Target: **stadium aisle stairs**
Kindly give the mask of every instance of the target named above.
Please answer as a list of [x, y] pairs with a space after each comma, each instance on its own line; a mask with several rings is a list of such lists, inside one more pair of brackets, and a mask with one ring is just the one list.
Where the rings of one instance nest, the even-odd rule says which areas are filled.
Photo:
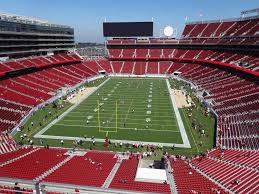
[[39, 181], [43, 179], [52, 173], [66, 163], [74, 157], [72, 154], [71, 156], [70, 156], [66, 158], [62, 161], [54, 166], [50, 169], [42, 174], [33, 180], [38, 181]]
[[[194, 166], [213, 180], [229, 190], [229, 191], [237, 193], [247, 193], [243, 191], [250, 191], [254, 189], [255, 188], [254, 181], [258, 183], [259, 183], [259, 174], [258, 170], [253, 169], [249, 168], [236, 164], [230, 163], [230, 162], [218, 159], [206, 157], [202, 157], [204, 158], [199, 158], [192, 160], [192, 165]], [[238, 183], [235, 182], [238, 181]]]

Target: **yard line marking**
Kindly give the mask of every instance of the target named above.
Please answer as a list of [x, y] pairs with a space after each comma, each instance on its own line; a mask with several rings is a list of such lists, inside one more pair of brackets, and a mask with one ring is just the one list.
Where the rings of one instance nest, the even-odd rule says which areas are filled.
[[[138, 105], [143, 105], [143, 103], [148, 103], [152, 102], [152, 105], [157, 106], [163, 106], [165, 107], [170, 105], [170, 101], [166, 102], [163, 103], [159, 102], [156, 103], [156, 100], [152, 99], [147, 96], [145, 99], [139, 99], [136, 97], [132, 97], [134, 98], [138, 100], [138, 101], [135, 102], [137, 106]], [[96, 98], [95, 100], [91, 100], [90, 102], [89, 100], [85, 101], [82, 105], [81, 103], [81, 107], [89, 107], [87, 106], [91, 105], [96, 102]], [[109, 98], [109, 101], [112, 102], [116, 101], [116, 99], [118, 99], [123, 96], [119, 96], [115, 98]], [[132, 99], [132, 98], [129, 100], [125, 100], [124, 98], [124, 104], [130, 104], [130, 103]], [[159, 99], [161, 102], [161, 100], [165, 101], [168, 99]], [[151, 101], [148, 100], [153, 100]]]
[[[154, 119], [154, 117], [149, 118], [153, 120], [152, 121], [164, 122], [167, 121], [172, 121], [172, 119]], [[64, 121], [84, 121], [81, 119], [63, 119], [65, 120], [61, 120]], [[144, 118], [144, 120], [148, 117], [144, 117], [140, 119], [138, 118], [131, 118], [127, 120], [136, 120], [143, 121]], [[67, 117], [78, 118], [79, 116], [69, 116]], [[108, 118], [106, 117], [99, 117], [102, 119]], [[87, 120], [94, 121], [92, 118], [95, 118], [93, 117], [91, 118], [92, 120], [89, 119]], [[85, 118], [84, 116], [81, 116], [80, 117]]]
[[[156, 106], [160, 108], [162, 107], [166, 109], [171, 110], [167, 107], [170, 106], [170, 103], [168, 103], [164, 105], [159, 104], [155, 104], [151, 102], [143, 101], [145, 102], [138, 102], [142, 104], [139, 104], [135, 103], [135, 106], [138, 107], [143, 107], [143, 103], [148, 103], [152, 104], [153, 107], [157, 107]], [[89, 107], [89, 105], [85, 105], [87, 106], [81, 106], [79, 107], [86, 108], [84, 107]], [[111, 105], [106, 103], [105, 106], [111, 106]], [[113, 101], [109, 100], [109, 102], [113, 102], [116, 100]], [[127, 106], [127, 103], [123, 103], [126, 104]]]
[[[150, 129], [152, 128], [146, 129], [140, 129], [142, 128], [135, 130], [135, 128], [122, 128], [118, 127], [118, 129], [130, 130], [139, 131], [148, 131], [163, 132], [169, 132], [176, 133], [180, 133], [180, 131], [169, 130], [165, 130], [161, 129], [162, 130], [158, 129]], [[75, 126], [88, 128], [89, 127], [99, 127], [97, 126], [91, 126], [81, 125], [65, 124], [56, 124], [54, 125], [61, 126]], [[113, 127], [105, 127], [108, 128], [115, 128]], [[112, 132], [114, 131], [110, 131], [108, 132]], [[103, 131], [106, 132], [108, 131]]]
[[[154, 114], [152, 115], [151, 116], [151, 117], [166, 118], [175, 118], [175, 115], [169, 116], [159, 116], [161, 115], [157, 116]], [[70, 112], [70, 114], [74, 113], [79, 114], [85, 113], [85, 111], [78, 111], [76, 112]], [[146, 119], [146, 114], [141, 115], [137, 114], [134, 114], [134, 116], [139, 117], [137, 116], [141, 117], [145, 117]], [[79, 116], [81, 115], [77, 116], [73, 116], [69, 115], [68, 117], [86, 117], [84, 116]], [[120, 116], [123, 116], [127, 114], [125, 114], [120, 114]], [[93, 115], [97, 114], [95, 113], [93, 114], [91, 115]]]
[[[168, 125], [154, 124], [149, 124], [145, 122], [145, 120], [143, 119], [141, 120], [146, 123], [144, 123], [144, 124], [141, 123], [127, 122], [127, 124], [141, 125], [145, 126], [149, 125], [153, 126], [151, 125], [156, 125], [166, 127], [177, 127], [176, 123], [175, 125]], [[79, 120], [62, 120], [65, 122], [77, 121]], [[105, 125], [101, 125], [102, 127], [106, 127], [110, 125], [103, 126]], [[116, 125], [116, 122], [108, 122], [111, 123], [115, 123]], [[80, 120], [78, 121], [83, 121], [81, 120]], [[93, 121], [92, 123], [94, 123]], [[106, 125], [106, 122], [105, 123]]]

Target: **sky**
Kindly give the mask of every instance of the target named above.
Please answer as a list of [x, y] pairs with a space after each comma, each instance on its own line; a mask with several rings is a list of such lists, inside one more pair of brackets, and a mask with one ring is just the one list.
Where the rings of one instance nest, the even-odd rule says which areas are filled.
[[95, 42], [102, 43], [104, 40], [102, 32], [102, 24], [105, 20], [110, 22], [131, 21], [151, 21], [153, 17], [154, 25], [154, 36], [158, 36], [163, 28], [168, 25], [172, 26], [176, 29], [178, 33], [181, 33], [187, 17], [187, 21], [195, 21], [221, 19], [235, 18], [240, 17], [240, 12], [249, 9], [259, 8], [259, 0], [0, 0], [0, 12], [5, 13], [11, 13], [19, 15], [30, 16], [46, 20], [52, 23], [68, 25], [75, 29], [75, 42]]

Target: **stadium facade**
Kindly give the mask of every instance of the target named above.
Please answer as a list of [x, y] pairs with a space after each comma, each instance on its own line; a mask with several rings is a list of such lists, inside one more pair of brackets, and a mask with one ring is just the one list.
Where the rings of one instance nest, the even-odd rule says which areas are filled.
[[45, 21], [34, 18], [9, 14], [0, 14], [0, 57], [9, 57], [14, 58], [35, 55], [45, 55], [50, 52], [55, 53], [63, 52], [68, 50], [74, 47], [74, 29], [68, 26], [52, 24]]

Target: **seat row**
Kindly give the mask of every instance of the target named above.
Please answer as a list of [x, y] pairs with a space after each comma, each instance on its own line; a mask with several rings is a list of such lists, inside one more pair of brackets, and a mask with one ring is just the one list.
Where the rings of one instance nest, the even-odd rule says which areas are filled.
[[177, 58], [185, 58], [204, 59], [232, 64], [238, 66], [251, 70], [258, 71], [259, 63], [258, 57], [256, 55], [252, 54], [249, 55], [245, 53], [237, 53], [229, 51], [227, 52], [208, 50], [203, 50], [197, 49], [193, 50], [189, 49], [155, 49], [157, 48], [151, 49], [139, 48], [133, 49], [129, 48], [125, 49], [119, 49], [111, 48], [107, 50], [110, 59], [122, 60], [127, 59], [150, 59]]

